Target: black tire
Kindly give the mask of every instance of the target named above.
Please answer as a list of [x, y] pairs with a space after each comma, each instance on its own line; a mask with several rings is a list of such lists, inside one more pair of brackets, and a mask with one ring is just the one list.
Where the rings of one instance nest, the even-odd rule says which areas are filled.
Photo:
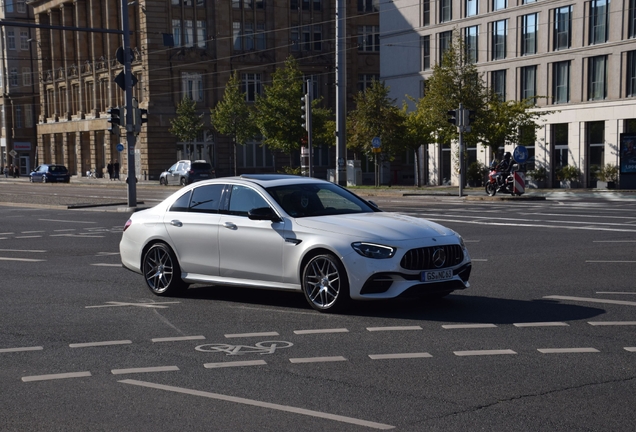
[[142, 270], [147, 286], [155, 295], [162, 296], [174, 296], [186, 289], [188, 285], [181, 279], [181, 271], [177, 260], [171, 249], [165, 243], [156, 243], [149, 248], [144, 254], [142, 262]]
[[350, 300], [350, 296], [348, 280], [346, 272], [341, 262], [332, 254], [327, 253], [317, 255], [311, 258], [305, 265], [303, 269], [301, 282], [304, 295], [309, 304], [316, 310], [323, 312], [331, 312], [343, 310]]
[[33, 183], [34, 183], [34, 181], [33, 176], [30, 176], [30, 182]]
[[167, 186], [167, 182], [166, 182], [165, 178], [161, 177], [159, 183], [160, 181], [160, 185]]
[[185, 186], [187, 183], [185, 177], [181, 177], [180, 180], [180, 184], [181, 186]]
[[495, 196], [497, 191], [497, 189], [496, 185], [490, 182], [487, 182], [485, 188], [485, 190], [488, 196]]
[[42, 183], [47, 183], [47, 179], [46, 175], [43, 175], [42, 178]]

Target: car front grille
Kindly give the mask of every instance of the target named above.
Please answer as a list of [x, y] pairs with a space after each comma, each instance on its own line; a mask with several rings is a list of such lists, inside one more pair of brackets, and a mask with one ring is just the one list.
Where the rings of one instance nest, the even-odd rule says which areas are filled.
[[[463, 248], [459, 245], [445, 245], [443, 246], [437, 246], [412, 249], [407, 252], [402, 259], [400, 264], [402, 268], [409, 270], [426, 270], [451, 267], [456, 265], [462, 262], [464, 258]], [[443, 256], [443, 264], [439, 265], [441, 262], [441, 256]]]

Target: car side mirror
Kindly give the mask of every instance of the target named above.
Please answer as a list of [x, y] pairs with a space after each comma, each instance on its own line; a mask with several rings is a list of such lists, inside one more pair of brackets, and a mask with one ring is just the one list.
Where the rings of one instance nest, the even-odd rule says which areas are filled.
[[281, 220], [279, 216], [275, 213], [271, 207], [263, 207], [251, 209], [248, 213], [248, 218], [251, 220], [269, 220], [273, 222], [280, 222]]

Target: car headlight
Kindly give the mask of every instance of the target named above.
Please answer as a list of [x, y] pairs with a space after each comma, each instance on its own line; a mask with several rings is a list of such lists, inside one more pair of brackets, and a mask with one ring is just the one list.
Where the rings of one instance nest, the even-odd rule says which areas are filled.
[[363, 256], [368, 258], [379, 259], [386, 259], [395, 256], [396, 248], [388, 246], [370, 243], [360, 242], [356, 242], [351, 245], [354, 250], [359, 254]]
[[465, 243], [462, 236], [456, 232], [454, 230], [453, 232], [458, 239], [461, 247], [464, 249], [465, 249]]

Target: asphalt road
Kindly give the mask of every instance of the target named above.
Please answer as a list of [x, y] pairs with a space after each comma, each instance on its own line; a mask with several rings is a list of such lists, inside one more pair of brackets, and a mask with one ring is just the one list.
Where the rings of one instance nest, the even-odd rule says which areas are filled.
[[[463, 234], [474, 262], [470, 288], [435, 303], [396, 301], [357, 304], [345, 314], [321, 314], [308, 307], [302, 295], [222, 287], [194, 286], [183, 298], [157, 298], [146, 289], [141, 277], [121, 268], [117, 247], [128, 212], [118, 204], [125, 195], [125, 187], [14, 184], [22, 196], [30, 195], [41, 202], [7, 204], [8, 185], [0, 184], [0, 429], [4, 431], [170, 431], [175, 430], [236, 431], [360, 431], [364, 430], [447, 431], [503, 430], [510, 431], [632, 431], [636, 418], [636, 287], [636, 202], [628, 196], [604, 194], [553, 195], [545, 201], [470, 201], [448, 196], [411, 196], [374, 194], [382, 208], [437, 220]], [[150, 204], [173, 190], [141, 185], [138, 198]], [[68, 210], [67, 206], [91, 200], [101, 206]]]

